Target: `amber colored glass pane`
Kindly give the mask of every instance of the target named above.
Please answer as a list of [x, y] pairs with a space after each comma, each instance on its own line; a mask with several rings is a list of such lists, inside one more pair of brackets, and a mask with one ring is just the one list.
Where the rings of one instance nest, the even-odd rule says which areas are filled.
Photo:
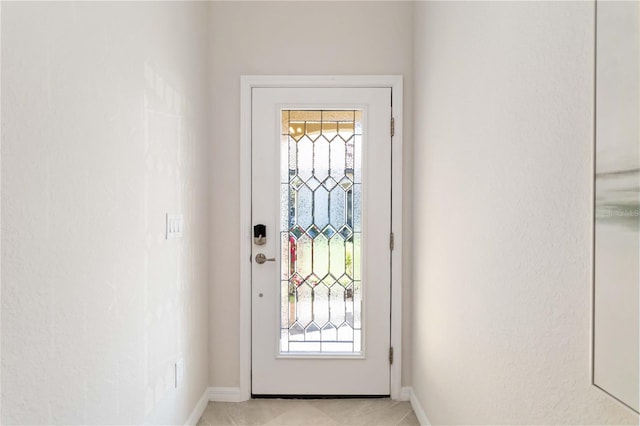
[[355, 115], [355, 111], [351, 110], [323, 110], [322, 113], [322, 122], [353, 122]]
[[288, 135], [289, 133], [289, 111], [282, 111], [281, 116], [281, 134], [284, 135]]
[[355, 122], [352, 121], [348, 122], [339, 122], [338, 125], [338, 132], [342, 139], [347, 140], [353, 136], [354, 132], [354, 123]]
[[320, 122], [322, 119], [322, 111], [314, 110], [291, 110], [289, 111], [283, 110], [282, 113], [289, 113], [290, 121], [303, 122], [309, 121], [313, 121]]
[[337, 129], [338, 123], [336, 122], [323, 122], [321, 127], [322, 129], [322, 134], [326, 139], [330, 141], [333, 140], [338, 133], [338, 127]]
[[311, 140], [315, 141], [321, 134], [322, 125], [320, 121], [316, 122], [311, 122], [307, 121], [305, 129], [306, 129], [305, 135], [311, 139]]

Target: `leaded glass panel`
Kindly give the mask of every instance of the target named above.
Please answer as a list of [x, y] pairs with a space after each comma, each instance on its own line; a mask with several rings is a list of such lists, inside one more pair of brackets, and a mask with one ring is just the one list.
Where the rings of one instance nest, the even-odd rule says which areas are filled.
[[280, 353], [331, 353], [356, 354], [361, 352], [361, 311], [362, 295], [360, 251], [361, 231], [361, 194], [362, 110], [283, 110], [281, 120], [281, 219], [281, 328]]

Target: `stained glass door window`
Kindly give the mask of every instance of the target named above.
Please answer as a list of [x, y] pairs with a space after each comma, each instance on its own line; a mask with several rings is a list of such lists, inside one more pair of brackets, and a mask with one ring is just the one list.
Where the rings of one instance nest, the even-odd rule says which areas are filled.
[[282, 110], [281, 115], [280, 243], [281, 247], [281, 324], [280, 353], [326, 353], [361, 354], [362, 323], [361, 318], [362, 292], [361, 276], [362, 110]]

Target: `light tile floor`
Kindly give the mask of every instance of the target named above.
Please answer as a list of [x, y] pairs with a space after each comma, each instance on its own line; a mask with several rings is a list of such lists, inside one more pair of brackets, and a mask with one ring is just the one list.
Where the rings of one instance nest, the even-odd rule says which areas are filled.
[[344, 425], [420, 425], [409, 403], [396, 401], [388, 399], [323, 399], [315, 400], [275, 399], [257, 399], [239, 403], [210, 402], [197, 426], [236, 425]]

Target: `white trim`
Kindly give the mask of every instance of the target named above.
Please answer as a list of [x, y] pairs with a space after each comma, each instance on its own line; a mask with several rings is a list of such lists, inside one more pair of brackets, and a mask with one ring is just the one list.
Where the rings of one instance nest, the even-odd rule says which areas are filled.
[[197, 425], [205, 410], [209, 401], [209, 388], [206, 388], [203, 393], [201, 397], [192, 411], [190, 415], [187, 419], [184, 424], [186, 426], [193, 426]]
[[394, 234], [394, 250], [392, 251], [391, 292], [391, 344], [394, 349], [394, 361], [391, 366], [390, 377], [390, 395], [392, 399], [398, 399], [401, 393], [402, 359], [402, 294], [403, 284], [402, 280], [403, 238], [402, 234], [403, 226], [403, 130], [403, 81], [401, 76], [394, 76], [391, 81], [393, 106], [392, 113], [395, 121], [394, 126], [394, 134], [392, 141], [392, 230]]
[[394, 348], [394, 361], [390, 369], [390, 395], [392, 399], [401, 399], [402, 349], [402, 224], [402, 199], [403, 195], [402, 176], [403, 154], [403, 77], [399, 75], [367, 76], [254, 76], [246, 75], [241, 77], [240, 154], [240, 305], [239, 313], [240, 335], [240, 384], [238, 397], [241, 402], [251, 398], [251, 266], [250, 262], [251, 250], [251, 89], [255, 87], [388, 87], [392, 88], [393, 114], [395, 121], [395, 134], [392, 141], [392, 194], [392, 229], [395, 239], [395, 247], [392, 254], [391, 325], [391, 344]]
[[431, 426], [431, 423], [428, 418], [424, 409], [418, 399], [412, 388], [408, 388], [410, 389], [410, 400], [412, 408], [421, 426]]
[[208, 390], [208, 400], [214, 402], [242, 402], [244, 399], [241, 398], [241, 389], [236, 387], [209, 387]]
[[240, 372], [240, 396], [243, 401], [251, 399], [251, 262], [251, 139], [251, 90], [253, 86], [249, 77], [241, 76], [240, 155], [240, 293], [239, 326], [240, 358], [239, 362]]

